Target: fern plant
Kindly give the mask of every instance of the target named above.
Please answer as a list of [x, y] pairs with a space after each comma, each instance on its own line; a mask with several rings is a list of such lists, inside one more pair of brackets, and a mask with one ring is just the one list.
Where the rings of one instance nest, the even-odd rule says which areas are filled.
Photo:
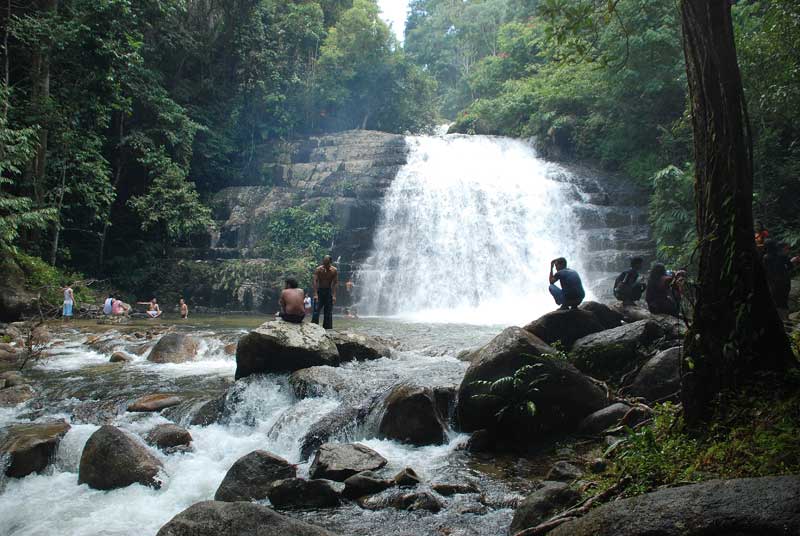
[[477, 380], [470, 384], [481, 391], [471, 396], [476, 400], [487, 400], [497, 405], [499, 409], [495, 414], [498, 424], [513, 418], [532, 418], [537, 415], [538, 409], [536, 400], [539, 392], [538, 386], [549, 378], [548, 374], [541, 372], [542, 363], [534, 363], [520, 368], [511, 375], [502, 377], [492, 381]]

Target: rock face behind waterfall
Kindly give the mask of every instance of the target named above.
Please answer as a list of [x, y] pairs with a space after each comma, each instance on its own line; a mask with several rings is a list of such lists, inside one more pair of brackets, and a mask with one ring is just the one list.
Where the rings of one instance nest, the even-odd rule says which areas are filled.
[[238, 344], [236, 354], [237, 367], [235, 376], [237, 380], [253, 374], [293, 372], [305, 368], [316, 366], [338, 366], [339, 356], [336, 346], [324, 328], [312, 323], [294, 324], [281, 321], [272, 321], [264, 324], [241, 339]]
[[[608, 405], [606, 393], [591, 380], [565, 361], [552, 355], [555, 351], [535, 336], [517, 327], [510, 327], [472, 355], [471, 364], [459, 388], [457, 399], [456, 416], [458, 424], [463, 432], [502, 427], [496, 431], [501, 435], [520, 440], [531, 440], [542, 434], [566, 432], [575, 428], [584, 417]], [[479, 396], [483, 391], [476, 382], [492, 382], [512, 375], [526, 365], [537, 365], [537, 373], [544, 379], [538, 386], [539, 391], [535, 397], [537, 411], [532, 423], [522, 426], [517, 423], [509, 423], [504, 430], [495, 416], [504, 403], [498, 400]]]
[[562, 525], [548, 534], [555, 536], [634, 536], [657, 535], [661, 536], [720, 535], [740, 536], [793, 535], [800, 534], [800, 476], [783, 476], [732, 480], [721, 480], [662, 490], [600, 506], [580, 519]]

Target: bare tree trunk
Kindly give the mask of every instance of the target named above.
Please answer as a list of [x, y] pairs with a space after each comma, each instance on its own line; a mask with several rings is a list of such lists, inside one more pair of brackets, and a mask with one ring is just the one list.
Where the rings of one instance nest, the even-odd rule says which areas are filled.
[[697, 422], [710, 416], [712, 399], [722, 390], [736, 387], [758, 370], [784, 370], [796, 364], [780, 319], [767, 286], [764, 269], [754, 244], [752, 207], [753, 183], [752, 140], [735, 48], [729, 0], [681, 0], [680, 4], [692, 116], [696, 170], [695, 192], [697, 216], [696, 222], [700, 248], [699, 281], [693, 322], [686, 339], [682, 381], [682, 398], [687, 420]]
[[[123, 170], [123, 151], [124, 129], [124, 121], [125, 119], [124, 112], [119, 112], [118, 117], [118, 145], [116, 162], [116, 166], [113, 184], [113, 191], [116, 194]], [[103, 229], [101, 234], [99, 252], [98, 267], [102, 270], [105, 259], [105, 252], [106, 242], [114, 203], [112, 200], [106, 219], [103, 224]]]
[[[34, 84], [33, 92], [35, 105], [42, 109], [46, 107], [50, 94], [50, 56], [49, 49], [36, 54], [34, 64]], [[46, 171], [49, 131], [46, 120], [39, 130], [39, 141], [33, 169], [34, 194], [37, 201], [41, 203], [44, 193], [44, 182]], [[58, 0], [41, 0], [40, 5], [43, 12], [47, 15], [54, 14], [58, 8]]]
[[66, 172], [66, 165], [64, 165], [62, 171], [61, 184], [57, 206], [56, 219], [54, 223], [54, 233], [51, 250], [50, 262], [51, 266], [55, 266], [57, 258], [57, 254], [60, 236], [61, 226], [61, 213], [63, 205], [63, 201], [65, 192]]
[[7, 0], [7, 10], [3, 46], [4, 63], [3, 78], [4, 96], [2, 112], [2, 116], [3, 122], [7, 121], [9, 108], [10, 95], [9, 91], [10, 87], [10, 54], [9, 49], [10, 25], [12, 14], [12, 4], [11, 0]]

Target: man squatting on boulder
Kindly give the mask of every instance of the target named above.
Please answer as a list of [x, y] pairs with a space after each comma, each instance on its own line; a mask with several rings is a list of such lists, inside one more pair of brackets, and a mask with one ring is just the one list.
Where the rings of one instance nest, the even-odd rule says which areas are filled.
[[[550, 283], [549, 290], [557, 305], [562, 309], [577, 308], [585, 297], [585, 294], [579, 274], [574, 270], [567, 268], [567, 262], [565, 258], [561, 257], [551, 261], [549, 279]], [[560, 281], [561, 288], [555, 285], [556, 281]]]
[[327, 254], [323, 260], [323, 264], [316, 268], [313, 277], [314, 305], [314, 310], [312, 316], [312, 322], [319, 324], [320, 309], [324, 309], [323, 327], [326, 329], [332, 329], [333, 306], [336, 302], [336, 293], [338, 282], [338, 271], [332, 264], [332, 258]]
[[304, 290], [298, 288], [298, 281], [294, 278], [290, 277], [285, 280], [285, 289], [283, 290], [279, 299], [280, 313], [280, 317], [285, 321], [292, 323], [300, 324], [304, 321], [305, 315], [305, 309], [304, 304], [305, 294]]

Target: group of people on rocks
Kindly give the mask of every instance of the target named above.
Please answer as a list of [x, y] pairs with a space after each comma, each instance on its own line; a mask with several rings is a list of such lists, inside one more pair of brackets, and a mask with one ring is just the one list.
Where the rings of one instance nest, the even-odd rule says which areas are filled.
[[[614, 282], [613, 295], [624, 305], [634, 305], [644, 296], [649, 311], [654, 314], [663, 314], [678, 317], [681, 313], [681, 302], [685, 292], [687, 283], [687, 274], [686, 270], [669, 271], [663, 264], [657, 263], [652, 265], [646, 283], [640, 279], [644, 261], [641, 257], [634, 257], [630, 263], [630, 267], [618, 275]], [[755, 240], [765, 271], [767, 282], [777, 309], [788, 309], [792, 273], [800, 268], [800, 256], [791, 257], [788, 244], [780, 245], [769, 237], [769, 233], [760, 222], [756, 225]], [[562, 257], [551, 261], [549, 279], [550, 285], [549, 290], [556, 303], [562, 309], [577, 308], [585, 298], [585, 292], [579, 275], [575, 270], [568, 268], [566, 259]]]
[[[332, 263], [332, 258], [328, 255], [323, 258], [322, 264], [315, 269], [312, 280], [312, 286], [313, 298], [300, 288], [297, 280], [293, 277], [286, 278], [285, 287], [279, 298], [279, 311], [278, 316], [287, 322], [299, 324], [303, 322], [308, 314], [311, 313], [311, 322], [318, 324], [321, 315], [323, 319], [322, 325], [326, 329], [333, 329], [333, 307], [336, 303], [339, 278], [339, 271]], [[345, 284], [345, 291], [350, 295], [353, 291], [354, 285], [350, 279]], [[349, 308], [345, 310], [348, 317], [356, 317]]]

